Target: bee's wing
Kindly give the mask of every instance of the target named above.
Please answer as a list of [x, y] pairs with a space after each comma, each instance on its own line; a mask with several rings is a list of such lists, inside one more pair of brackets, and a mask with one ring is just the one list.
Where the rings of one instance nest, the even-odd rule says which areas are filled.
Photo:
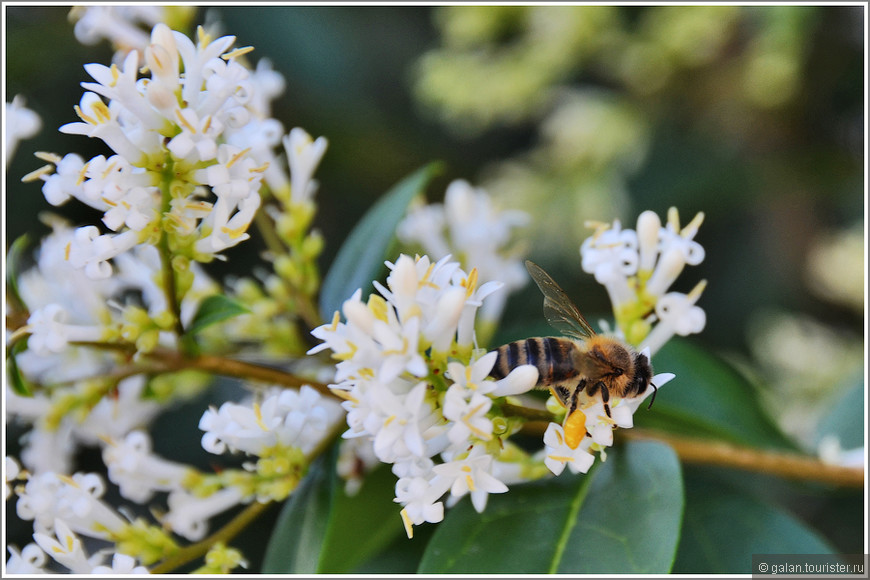
[[543, 310], [545, 317], [551, 326], [567, 336], [582, 340], [584, 340], [596, 334], [574, 303], [554, 280], [539, 266], [527, 259], [526, 264], [527, 269], [545, 297]]

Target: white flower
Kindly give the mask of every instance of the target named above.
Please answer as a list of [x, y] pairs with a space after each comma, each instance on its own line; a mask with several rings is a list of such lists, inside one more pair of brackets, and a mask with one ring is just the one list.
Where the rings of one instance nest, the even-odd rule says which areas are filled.
[[7, 165], [12, 158], [19, 142], [34, 136], [41, 128], [41, 119], [36, 113], [25, 106], [25, 98], [17, 94], [10, 103], [5, 103], [4, 126], [5, 143], [4, 152]]
[[313, 175], [325, 152], [328, 144], [324, 137], [319, 137], [315, 140], [303, 129], [296, 127], [283, 139], [283, 144], [286, 151], [291, 173], [291, 185], [292, 197], [295, 203], [300, 204], [309, 201], [316, 192], [317, 184], [313, 179]]
[[434, 424], [433, 409], [425, 400], [427, 386], [426, 382], [420, 382], [405, 396], [396, 395], [388, 391], [382, 391], [378, 400], [378, 419], [380, 423], [376, 430], [373, 441], [375, 453], [381, 461], [392, 463], [398, 458], [412, 454], [418, 457], [424, 457], [428, 455], [423, 434], [426, 428]]
[[136, 565], [136, 559], [130, 556], [120, 553], [115, 553], [112, 557], [111, 566], [102, 565], [94, 567], [90, 574], [103, 574], [119, 576], [121, 575], [142, 574], [149, 574], [148, 568], [140, 565]]
[[243, 494], [238, 488], [228, 487], [215, 492], [205, 497], [195, 496], [182, 489], [169, 494], [168, 501], [169, 510], [162, 518], [163, 525], [174, 532], [191, 541], [197, 541], [205, 537], [208, 530], [208, 520], [214, 516], [227, 510], [240, 503], [243, 499]]
[[528, 279], [519, 256], [513, 256], [510, 244], [515, 228], [525, 225], [530, 217], [526, 213], [518, 211], [500, 211], [494, 207], [491, 198], [486, 191], [471, 186], [466, 180], [455, 180], [448, 185], [443, 204], [420, 205], [412, 208], [397, 229], [397, 236], [406, 244], [416, 243], [421, 245], [426, 253], [439, 259], [449, 255], [462, 256], [463, 263], [467, 269], [476, 271], [483, 288], [487, 282], [498, 280], [505, 291], [495, 295], [482, 306], [481, 317], [484, 321], [493, 322], [499, 318], [508, 294], [525, 285]]
[[125, 521], [112, 507], [100, 500], [105, 490], [105, 486], [99, 475], [76, 473], [71, 477], [59, 475], [52, 472], [46, 472], [29, 478], [16, 504], [17, 515], [22, 519], [34, 521], [34, 531], [46, 534], [52, 533], [56, 518], [62, 520], [74, 532], [87, 535], [91, 537], [106, 539], [112, 532], [117, 532], [125, 525]]
[[28, 319], [28, 324], [31, 331], [28, 348], [39, 355], [45, 356], [54, 353], [61, 353], [68, 347], [69, 342], [82, 341], [99, 341], [105, 333], [102, 328], [94, 326], [83, 326], [66, 324], [68, 317], [67, 311], [61, 306], [57, 304], [50, 304], [33, 312]]
[[603, 225], [581, 245], [582, 269], [586, 272], [594, 275], [597, 282], [606, 287], [614, 310], [629, 302], [634, 298], [628, 283], [628, 278], [636, 274], [638, 266], [638, 239], [635, 231], [622, 229], [619, 220], [615, 220], [612, 227]]
[[509, 490], [507, 486], [492, 475], [493, 457], [487, 453], [482, 445], [475, 445], [466, 457], [435, 466], [433, 470], [436, 476], [431, 484], [437, 488], [440, 484], [449, 487], [453, 503], [470, 492], [472, 504], [479, 513], [483, 511], [490, 493], [503, 493]]
[[550, 423], [544, 435], [543, 441], [545, 445], [545, 465], [556, 475], [561, 474], [567, 464], [573, 473], [587, 473], [594, 461], [594, 457], [583, 445], [572, 449], [566, 441], [563, 427], [555, 423]]
[[658, 322], [641, 344], [641, 348], [648, 348], [652, 352], [656, 352], [675, 334], [682, 336], [701, 332], [706, 324], [706, 315], [703, 309], [695, 305], [706, 285], [706, 281], [701, 281], [688, 295], [672, 291], [660, 298], [656, 304], [655, 310]]
[[496, 382], [496, 387], [492, 393], [495, 396], [510, 396], [528, 392], [537, 385], [539, 377], [539, 372], [536, 366], [532, 365], [520, 365], [515, 368], [505, 377]]
[[48, 573], [44, 568], [47, 562], [46, 554], [42, 550], [36, 543], [30, 543], [20, 552], [13, 546], [7, 546], [10, 556], [6, 563], [6, 572], [10, 574], [46, 574]]
[[12, 493], [13, 489], [10, 483], [18, 479], [18, 478], [21, 473], [20, 467], [17, 461], [12, 457], [6, 455], [4, 465], [5, 493], [4, 500], [8, 500]]
[[467, 391], [460, 385], [454, 384], [446, 391], [443, 410], [444, 417], [452, 421], [448, 434], [450, 441], [456, 445], [463, 445], [472, 437], [487, 441], [492, 439], [492, 423], [486, 415], [492, 404], [492, 399], [481, 393], [474, 392], [468, 401], [465, 396]]
[[41, 549], [55, 560], [70, 570], [73, 574], [86, 574], [92, 572], [93, 566], [79, 539], [62, 519], [56, 519], [53, 528], [56, 538], [44, 533], [37, 532], [32, 536]]
[[165, 19], [165, 7], [133, 4], [116, 6], [104, 5], [77, 6], [70, 12], [70, 18], [75, 20], [74, 34], [80, 43], [88, 45], [96, 44], [105, 37], [115, 46], [141, 50], [147, 46], [149, 39], [148, 32], [142, 29], [140, 25], [152, 26]]
[[429, 481], [422, 477], [414, 477], [412, 478], [400, 478], [396, 484], [396, 497], [394, 501], [401, 504], [403, 508], [400, 513], [405, 525], [406, 533], [410, 539], [413, 535], [413, 525], [418, 525], [424, 522], [436, 523], [443, 520], [444, 512], [443, 502], [438, 501], [445, 490], [438, 490], [432, 487]]
[[103, 449], [103, 460], [107, 467], [109, 480], [119, 486], [121, 495], [127, 499], [143, 504], [149, 500], [156, 491], [173, 491], [181, 488], [185, 479], [193, 470], [188, 466], [162, 459], [152, 453], [150, 437], [143, 431], [132, 431], [121, 441], [109, 440]]

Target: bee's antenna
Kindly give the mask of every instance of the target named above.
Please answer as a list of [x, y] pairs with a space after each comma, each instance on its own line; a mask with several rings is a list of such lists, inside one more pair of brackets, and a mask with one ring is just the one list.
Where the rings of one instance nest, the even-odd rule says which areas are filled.
[[650, 383], [654, 390], [651, 400], [648, 406], [648, 410], [649, 409], [651, 408], [656, 396], [657, 392], [657, 388], [655, 384]]

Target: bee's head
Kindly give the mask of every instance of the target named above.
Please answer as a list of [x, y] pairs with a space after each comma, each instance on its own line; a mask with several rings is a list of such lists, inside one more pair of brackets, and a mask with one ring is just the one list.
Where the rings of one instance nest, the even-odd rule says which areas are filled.
[[[650, 384], [653, 374], [652, 366], [648, 357], [642, 353], [636, 353], [634, 357], [634, 375], [630, 391], [631, 390], [635, 396], [639, 395], [645, 392]], [[651, 400], [650, 407], [653, 402]], [[653, 397], [655, 396], [655, 391]]]

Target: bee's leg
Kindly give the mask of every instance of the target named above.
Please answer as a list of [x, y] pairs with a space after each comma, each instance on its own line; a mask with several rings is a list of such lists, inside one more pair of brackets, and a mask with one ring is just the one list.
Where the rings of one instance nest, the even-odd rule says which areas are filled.
[[612, 419], [612, 416], [609, 404], [609, 391], [607, 387], [602, 383], [598, 383], [596, 386], [600, 387], [601, 392], [601, 396], [604, 406], [607, 417]]
[[655, 399], [655, 397], [657, 393], [657, 388], [655, 384], [650, 383], [654, 390], [651, 400], [648, 406], [648, 409], [650, 409]]

